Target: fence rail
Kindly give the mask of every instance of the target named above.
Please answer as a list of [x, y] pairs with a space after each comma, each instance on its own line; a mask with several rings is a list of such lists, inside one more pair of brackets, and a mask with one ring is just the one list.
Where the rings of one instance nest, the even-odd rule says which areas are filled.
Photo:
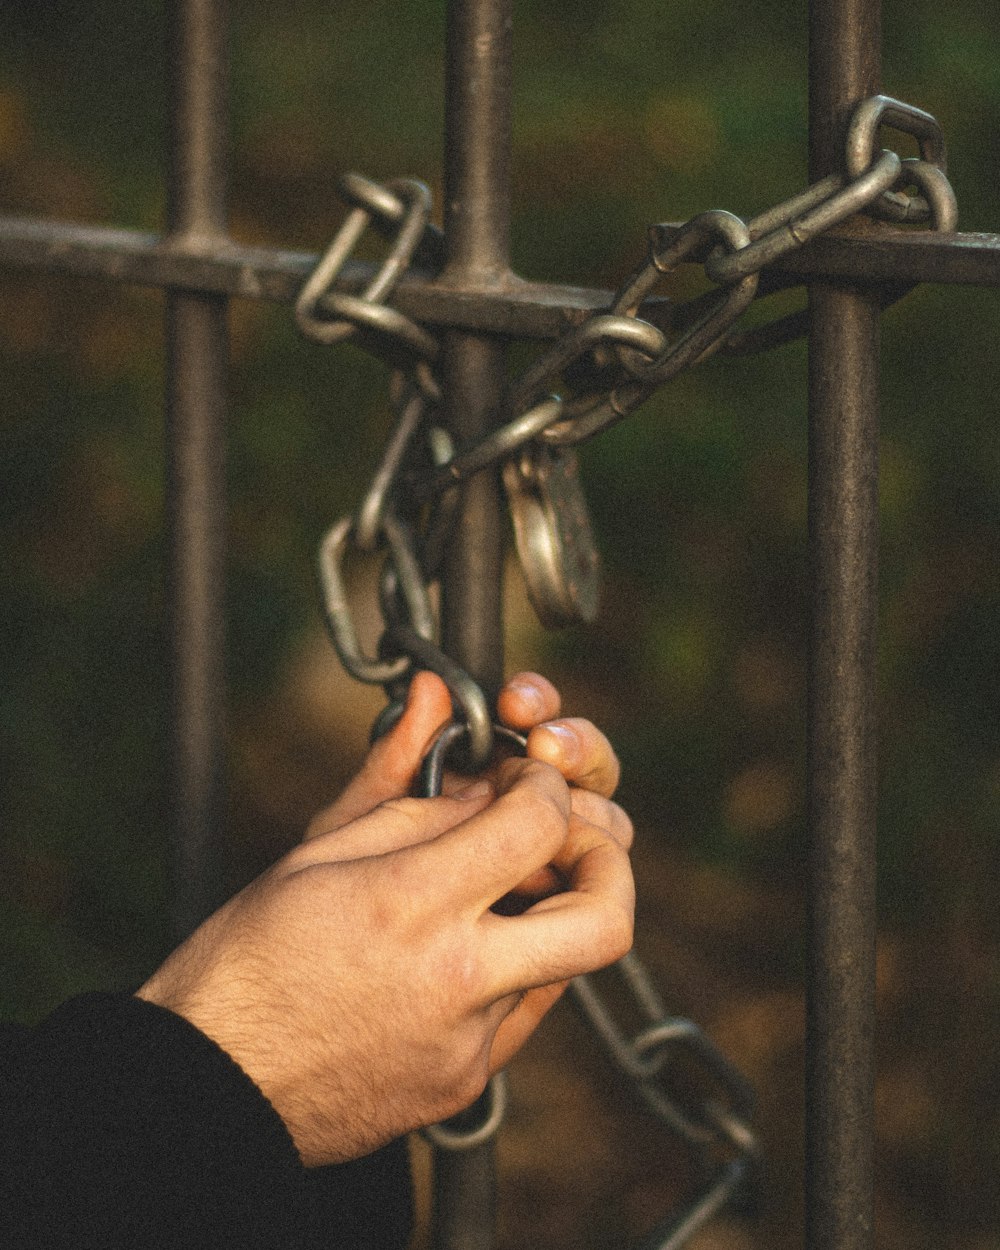
[[[302, 285], [319, 260], [318, 254], [243, 245], [229, 239], [192, 245], [146, 232], [0, 216], [0, 263], [1, 267], [293, 305]], [[823, 234], [763, 270], [775, 286], [812, 281], [846, 282], [866, 286], [921, 282], [988, 287], [1000, 286], [1000, 234], [922, 231], [892, 232], [886, 228], [869, 235]], [[555, 338], [575, 321], [612, 303], [613, 291], [530, 281], [510, 274], [505, 281], [443, 286], [433, 277], [414, 269], [403, 276], [395, 289], [392, 303], [409, 317], [433, 326], [461, 328], [527, 339]], [[337, 287], [347, 293], [359, 293], [374, 276], [375, 265], [353, 259], [344, 265]], [[653, 298], [642, 306], [643, 316], [663, 326], [670, 306], [666, 300]]]

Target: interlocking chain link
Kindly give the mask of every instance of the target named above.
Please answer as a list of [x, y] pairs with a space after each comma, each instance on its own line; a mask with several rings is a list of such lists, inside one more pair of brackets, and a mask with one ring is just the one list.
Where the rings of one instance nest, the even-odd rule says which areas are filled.
[[[802, 312], [744, 332], [735, 323], [754, 300], [779, 288], [762, 270], [858, 213], [950, 231], [957, 223], [957, 204], [946, 175], [945, 141], [933, 116], [890, 97], [876, 96], [859, 104], [849, 123], [842, 170], [747, 221], [719, 209], [699, 214], [681, 226], [652, 225], [644, 258], [609, 305], [565, 333], [508, 385], [485, 438], [457, 452], [435, 418], [442, 399], [434, 368], [439, 346], [430, 332], [389, 306], [394, 287], [411, 262], [437, 269], [443, 256], [441, 232], [429, 224], [430, 196], [424, 184], [404, 178], [381, 185], [352, 173], [340, 185], [351, 211], [300, 295], [295, 316], [304, 334], [324, 344], [352, 340], [386, 358], [393, 367], [389, 393], [397, 424], [357, 513], [341, 518], [322, 539], [319, 566], [326, 623], [340, 659], [353, 677], [385, 686], [391, 702], [375, 726], [378, 732], [398, 717], [407, 683], [418, 666], [441, 674], [452, 694], [457, 716], [427, 757], [431, 785], [439, 783], [444, 753], [463, 738], [472, 768], [486, 766], [497, 734], [485, 693], [440, 646], [431, 592], [452, 527], [462, 482], [485, 469], [502, 467], [528, 592], [543, 622], [554, 626], [592, 618], [595, 608], [597, 561], [571, 449], [631, 414], [661, 386], [718, 351], [746, 353], [788, 342], [805, 330]], [[605, 1049], [650, 1112], [713, 1165], [706, 1186], [643, 1239], [637, 1250], [676, 1250], [744, 1186], [758, 1155], [751, 1087], [692, 1020], [669, 1016], [647, 971], [634, 954], [614, 966], [640, 1027], [628, 1028], [594, 977], [574, 980], [572, 995]], [[346, 586], [345, 564], [352, 555], [384, 557], [378, 583], [378, 611], [383, 629], [376, 656], [364, 653]], [[488, 1140], [498, 1129], [507, 1097], [502, 1082], [493, 1082], [474, 1124], [435, 1126], [426, 1132], [440, 1150], [463, 1150]], [[712, 288], [684, 304], [668, 305], [665, 330], [639, 315], [650, 296], [683, 263], [700, 263]], [[337, 279], [369, 225], [389, 240], [388, 253], [361, 297], [338, 292]], [[884, 126], [917, 138], [921, 157], [904, 160], [875, 144]], [[902, 296], [909, 287], [895, 286], [877, 294], [884, 307]], [[698, 1092], [685, 1098], [678, 1077], [683, 1075]]]
[[[603, 1043], [611, 1059], [632, 1082], [648, 1108], [680, 1136], [693, 1145], [725, 1144], [743, 1154], [757, 1153], [756, 1137], [747, 1122], [753, 1110], [753, 1093], [746, 1081], [692, 1020], [669, 1016], [646, 967], [633, 952], [614, 965], [646, 1023], [632, 1036], [624, 1031], [607, 1001], [600, 993], [594, 977], [578, 977], [571, 985], [577, 1004]], [[727, 1100], [722, 1104], [708, 1100], [694, 1111], [685, 1108], [662, 1080], [677, 1052], [684, 1052], [711, 1080]]]
[[[916, 107], [884, 95], [878, 95], [861, 102], [853, 112], [846, 139], [845, 167], [848, 177], [856, 177], [868, 162], [880, 126], [889, 126], [918, 140], [923, 164], [937, 169], [943, 178], [947, 169], [945, 140], [939, 125], [932, 115]], [[905, 194], [906, 180], [901, 178], [902, 187], [885, 192], [869, 206], [869, 211], [880, 219], [896, 222], [926, 222], [933, 214], [927, 198]]]
[[[404, 347], [426, 359], [434, 360], [438, 349], [437, 340], [420, 326], [385, 303], [412, 259], [426, 231], [431, 208], [431, 194], [423, 183], [410, 179], [396, 179], [382, 186], [356, 174], [348, 174], [339, 182], [342, 195], [355, 205], [299, 294], [295, 308], [296, 321], [303, 335], [328, 346], [354, 337], [360, 331], [370, 331], [383, 347]], [[351, 296], [331, 290], [367, 227], [375, 220], [395, 227], [395, 235], [388, 254], [361, 296]], [[320, 302], [323, 312], [334, 316], [320, 316]]]
[[[677, 1250], [726, 1203], [732, 1200], [752, 1176], [759, 1153], [758, 1138], [750, 1123], [755, 1099], [749, 1083], [693, 1021], [668, 1014], [648, 970], [633, 951], [613, 966], [634, 1010], [643, 1022], [636, 1032], [626, 1031], [592, 975], [577, 977], [569, 986], [579, 1009], [600, 1040], [613, 1064], [628, 1078], [649, 1110], [704, 1158], [713, 1157], [707, 1180], [689, 1202], [658, 1225], [642, 1242], [638, 1250]], [[700, 1077], [712, 1090], [696, 1105], [685, 1104], [670, 1083], [671, 1067], [683, 1067], [688, 1076]]]

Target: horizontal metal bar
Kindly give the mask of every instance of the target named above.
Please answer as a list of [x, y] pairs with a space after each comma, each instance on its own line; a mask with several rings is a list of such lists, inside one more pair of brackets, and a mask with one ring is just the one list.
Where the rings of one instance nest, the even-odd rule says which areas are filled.
[[[15, 218], [0, 218], [0, 267], [34, 270], [291, 304], [320, 257], [315, 254], [247, 246], [231, 242], [189, 250], [148, 233]], [[517, 278], [478, 289], [436, 286], [431, 277], [411, 270], [400, 282], [393, 295], [392, 305], [424, 324], [459, 328], [511, 337], [554, 338], [598, 308], [609, 306], [613, 292], [523, 281]], [[359, 292], [371, 281], [375, 267], [364, 262], [347, 261], [337, 282], [338, 291]]]
[[856, 236], [829, 234], [815, 239], [798, 252], [787, 255], [770, 271], [773, 275], [811, 281], [844, 281], [861, 285], [933, 283], [989, 287], [1000, 286], [1000, 233], [947, 233], [931, 231], [887, 231], [883, 234]]
[[[101, 278], [114, 281], [291, 304], [319, 258], [316, 254], [247, 246], [233, 242], [194, 248], [139, 231], [0, 217], [0, 267]], [[827, 235], [816, 239], [766, 272], [781, 283], [827, 280], [871, 285], [926, 282], [1000, 287], [1000, 234], [888, 230], [868, 236]], [[481, 288], [437, 285], [431, 276], [412, 270], [399, 282], [392, 303], [409, 317], [426, 324], [528, 339], [553, 339], [594, 311], [609, 308], [614, 294], [604, 290], [525, 281], [515, 277]], [[337, 289], [359, 292], [373, 277], [373, 265], [348, 261]], [[668, 321], [669, 301], [653, 299], [643, 306], [643, 315], [663, 327]]]

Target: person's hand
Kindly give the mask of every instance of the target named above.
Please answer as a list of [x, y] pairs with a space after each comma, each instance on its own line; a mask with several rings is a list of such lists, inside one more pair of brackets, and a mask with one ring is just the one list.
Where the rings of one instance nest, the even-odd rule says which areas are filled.
[[[548, 679], [532, 671], [515, 673], [504, 685], [496, 701], [499, 719], [509, 727], [527, 733], [527, 755], [556, 767], [571, 786], [571, 805], [575, 814], [609, 831], [626, 850], [631, 846], [633, 834], [631, 820], [617, 804], [609, 803], [620, 779], [620, 765], [608, 738], [589, 721], [582, 718], [559, 718], [561, 703], [559, 692]], [[305, 835], [307, 839], [323, 832], [330, 832], [388, 800], [411, 794], [421, 763], [436, 735], [453, 716], [451, 698], [443, 681], [433, 673], [418, 670], [412, 681], [403, 717], [392, 730], [373, 745], [360, 770], [335, 801], [312, 819]], [[560, 889], [558, 874], [548, 865], [514, 888], [504, 906], [515, 908]], [[467, 785], [469, 779], [446, 771], [443, 790], [446, 794]], [[565, 986], [552, 988], [547, 998], [550, 1006]]]
[[[573, 807], [581, 816], [599, 815], [599, 824], [608, 816], [613, 819], [616, 838], [629, 846], [633, 832], [627, 816], [617, 805], [613, 811], [587, 796], [610, 799], [620, 779], [620, 766], [609, 740], [592, 723], [581, 718], [560, 718], [560, 695], [549, 680], [534, 672], [520, 672], [508, 680], [498, 696], [498, 715], [504, 724], [528, 734], [527, 755], [556, 767], [573, 788]], [[403, 719], [372, 747], [361, 769], [338, 798], [311, 821], [306, 838], [337, 828], [383, 802], [411, 793], [421, 761], [439, 730], [452, 716], [451, 700], [445, 684], [435, 674], [422, 671], [414, 675]], [[446, 774], [444, 792], [467, 783], [467, 779]]]
[[[319, 1164], [360, 1156], [400, 1133], [455, 1113], [478, 1097], [486, 1082], [523, 1043], [567, 979], [620, 958], [631, 944], [633, 889], [626, 848], [632, 832], [621, 810], [595, 789], [583, 814], [559, 770], [536, 759], [511, 759], [499, 766], [491, 780], [467, 782], [463, 792], [430, 799], [391, 797], [352, 817], [350, 804], [376, 793], [372, 769], [363, 770], [334, 821], [329, 808], [309, 838], [209, 919], [143, 986], [139, 995], [182, 1014], [222, 1046], [258, 1084], [285, 1122], [305, 1164]], [[382, 743], [385, 768], [401, 783], [405, 760], [418, 757], [425, 728], [437, 718], [437, 679], [418, 680], [402, 721]], [[514, 917], [490, 910], [499, 900], [548, 870], [560, 884]], [[505, 713], [531, 720], [516, 691]]]

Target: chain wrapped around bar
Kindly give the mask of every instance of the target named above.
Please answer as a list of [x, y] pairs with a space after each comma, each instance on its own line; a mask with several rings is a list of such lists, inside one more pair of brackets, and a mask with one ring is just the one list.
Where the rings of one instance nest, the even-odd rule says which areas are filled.
[[[733, 327], [755, 298], [776, 288], [761, 280], [762, 270], [812, 238], [863, 212], [897, 222], [930, 220], [935, 230], [954, 230], [958, 211], [946, 174], [944, 140], [932, 116], [883, 95], [859, 104], [848, 127], [844, 173], [833, 174], [747, 222], [721, 209], [702, 213], [680, 226], [654, 225], [649, 230], [647, 256], [618, 292], [610, 307], [569, 330], [508, 385], [489, 436], [456, 452], [433, 416], [441, 398], [433, 370], [438, 348], [433, 336], [386, 304], [397, 281], [413, 258], [436, 268], [441, 256], [440, 233], [428, 224], [430, 197], [422, 184], [404, 178], [382, 186], [351, 174], [341, 184], [353, 210], [300, 295], [295, 314], [304, 333], [322, 343], [352, 340], [388, 359], [393, 366], [390, 394], [398, 423], [359, 510], [334, 524], [321, 544], [319, 564], [327, 626], [342, 663], [356, 679], [383, 684], [391, 700], [375, 731], [392, 723], [415, 666], [438, 671], [450, 688], [458, 717], [451, 730], [468, 738], [470, 766], [481, 769], [490, 757], [495, 729], [484, 692], [439, 646], [431, 592], [449, 535], [460, 484], [482, 470], [510, 464], [528, 448], [563, 454], [634, 412], [659, 387], [718, 351], [747, 352], [785, 343], [803, 331], [801, 313], [743, 333]], [[653, 1229], [636, 1250], [676, 1250], [743, 1187], [759, 1152], [751, 1120], [753, 1097], [748, 1084], [692, 1021], [668, 1015], [647, 971], [633, 953], [615, 967], [643, 1022], [637, 1032], [626, 1029], [592, 977], [576, 978], [571, 994], [608, 1053], [650, 1111], [711, 1163], [708, 1181], [691, 1202]], [[376, 657], [362, 652], [345, 588], [344, 561], [350, 551], [386, 553], [377, 595], [384, 630]], [[390, 239], [389, 254], [361, 298], [336, 292], [336, 277], [369, 222]], [[682, 305], [668, 305], [666, 330], [640, 317], [646, 299], [682, 263], [701, 263], [713, 289]], [[498, 1131], [506, 1097], [497, 1084], [485, 1122], [455, 1136], [446, 1128], [430, 1132], [441, 1149], [465, 1149]], [[893, 152], [874, 148], [882, 125], [909, 133], [920, 141], [921, 159], [901, 161]], [[670, 1081], [685, 1056], [712, 1088], [691, 1106]], [[906, 293], [897, 287], [885, 304]]]
[[[422, 464], [425, 470], [452, 454], [450, 439], [431, 419], [442, 398], [433, 369], [439, 347], [433, 336], [386, 303], [401, 275], [417, 256], [432, 264], [441, 261], [440, 233], [429, 225], [431, 194], [421, 182], [401, 178], [382, 185], [353, 173], [341, 179], [341, 192], [353, 208], [301, 292], [296, 304], [297, 325], [309, 338], [326, 345], [353, 340], [394, 365], [389, 390], [397, 421], [382, 460], [355, 515], [342, 517], [326, 534], [319, 548], [318, 564], [325, 620], [340, 662], [357, 681], [385, 685], [392, 701], [405, 687], [415, 664], [438, 672], [448, 684], [458, 711], [470, 730], [470, 752], [475, 766], [484, 766], [492, 746], [492, 727], [485, 695], [466, 673], [435, 643], [437, 628], [430, 590], [446, 540], [455, 497], [446, 497], [425, 507], [407, 505], [395, 489], [402, 465]], [[386, 553], [377, 598], [384, 628], [376, 656], [363, 652], [346, 588], [345, 565], [352, 550], [363, 554]], [[391, 241], [386, 257], [361, 297], [349, 297], [331, 288], [370, 223]]]

